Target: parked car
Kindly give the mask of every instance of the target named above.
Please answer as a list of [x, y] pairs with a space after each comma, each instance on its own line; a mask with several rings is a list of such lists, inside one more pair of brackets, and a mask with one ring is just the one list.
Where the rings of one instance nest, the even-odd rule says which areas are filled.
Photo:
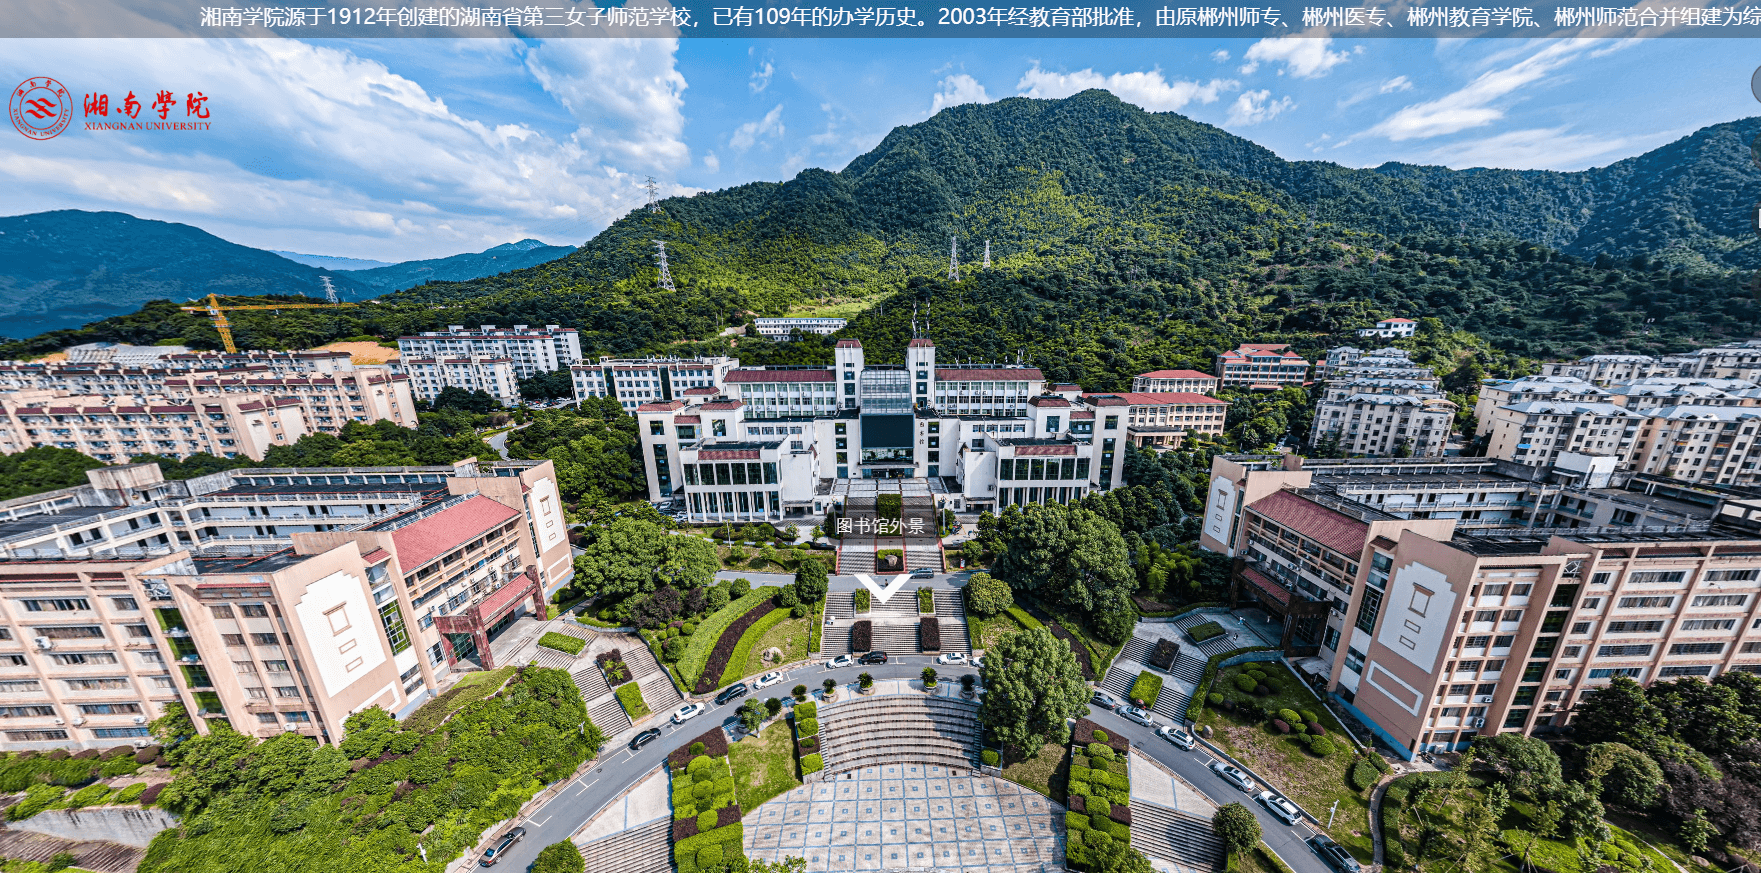
[[717, 705], [724, 705], [732, 700], [747, 694], [749, 689], [745, 683], [741, 682], [729, 686], [721, 691], [716, 697], [715, 701]]
[[1118, 713], [1126, 719], [1148, 727], [1154, 727], [1155, 723], [1150, 713], [1141, 708], [1128, 706], [1119, 709]]
[[1100, 707], [1110, 710], [1115, 709], [1121, 704], [1105, 691], [1096, 690], [1091, 697], [1091, 704]]
[[846, 654], [837, 656], [827, 662], [827, 668], [841, 668], [850, 666], [854, 663], [853, 656]]
[[675, 710], [671, 717], [672, 722], [676, 724], [681, 724], [685, 721], [696, 716], [702, 712], [704, 708], [701, 704], [691, 703], [682, 706]]
[[522, 827], [516, 827], [509, 831], [489, 849], [485, 851], [480, 862], [481, 866], [487, 867], [495, 865], [511, 848], [517, 842], [524, 837], [526, 830]]
[[957, 664], [966, 664], [968, 661], [968, 655], [961, 653], [945, 653], [938, 656], [936, 660], [938, 664], [946, 665]]
[[931, 568], [926, 567], [917, 569], [911, 573], [911, 578], [931, 578], [936, 575], [935, 571]]
[[783, 680], [783, 674], [777, 671], [773, 671], [764, 674], [757, 678], [752, 684], [754, 690], [765, 688], [777, 684]]
[[888, 654], [883, 651], [872, 651], [862, 655], [856, 662], [862, 665], [883, 665], [887, 663], [888, 659]]
[[1295, 825], [1302, 817], [1300, 810], [1289, 800], [1268, 789], [1258, 794], [1256, 798], [1268, 811], [1288, 825]]
[[1325, 835], [1318, 834], [1305, 840], [1314, 852], [1330, 867], [1339, 873], [1358, 873], [1361, 869], [1357, 861], [1342, 846]]
[[1155, 734], [1179, 748], [1189, 750], [1195, 748], [1196, 740], [1190, 733], [1176, 726], [1168, 725], [1157, 730]]
[[629, 746], [630, 751], [636, 751], [658, 738], [661, 734], [660, 729], [652, 728], [641, 732], [631, 739]]
[[974, 670], [982, 670], [983, 664], [983, 657], [972, 657], [969, 664]]
[[1252, 779], [1243, 771], [1233, 766], [1214, 761], [1210, 765], [1210, 769], [1216, 773], [1227, 782], [1245, 792], [1253, 792], [1256, 786]]

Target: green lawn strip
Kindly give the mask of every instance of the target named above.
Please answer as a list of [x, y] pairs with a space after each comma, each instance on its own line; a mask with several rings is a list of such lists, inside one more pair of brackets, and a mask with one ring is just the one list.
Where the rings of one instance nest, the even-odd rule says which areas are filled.
[[1037, 755], [1024, 761], [1010, 765], [1002, 770], [1003, 778], [1043, 794], [1060, 803], [1064, 803], [1068, 792], [1068, 781], [1070, 762], [1066, 747], [1056, 744], [1047, 744], [1041, 748]]
[[1684, 870], [1692, 870], [1697, 866], [1691, 859], [1689, 852], [1676, 841], [1676, 836], [1673, 832], [1664, 830], [1648, 819], [1609, 809], [1605, 814], [1606, 821], [1627, 831], [1654, 850], [1668, 857]]
[[1162, 677], [1148, 671], [1142, 671], [1132, 686], [1130, 696], [1133, 701], [1141, 701], [1141, 707], [1152, 710], [1158, 699], [1164, 683]]
[[[1369, 820], [1369, 792], [1353, 791], [1347, 779], [1354, 756], [1347, 746], [1324, 758], [1314, 756], [1292, 736], [1279, 735], [1269, 725], [1271, 719], [1249, 722], [1237, 714], [1205, 706], [1198, 724], [1211, 726], [1215, 732], [1210, 740], [1266, 779], [1313, 815], [1326, 816], [1336, 800], [1340, 804], [1330, 835], [1366, 864], [1372, 859], [1374, 852]], [[1309, 711], [1317, 715], [1328, 736], [1346, 743], [1343, 730], [1331, 713], [1292, 675], [1278, 667], [1277, 680], [1281, 693], [1250, 698], [1271, 712], [1281, 708]], [[1246, 668], [1265, 665], [1253, 663], [1220, 670], [1215, 688], [1230, 688], [1229, 679]]]
[[485, 698], [494, 693], [516, 670], [516, 666], [506, 666], [493, 671], [471, 673], [464, 676], [451, 688], [436, 698], [426, 703], [402, 722], [406, 730], [431, 731], [442, 723], [447, 717], [471, 703]]
[[742, 810], [749, 815], [762, 803], [802, 784], [796, 773], [791, 730], [786, 720], [778, 719], [755, 737], [748, 737], [730, 747], [730, 762], [733, 768], [737, 797]]
[[632, 723], [652, 713], [646, 704], [636, 682], [632, 681], [616, 688], [615, 694]]
[[968, 614], [968, 627], [973, 636], [972, 643], [975, 650], [987, 650], [997, 644], [1004, 635], [1029, 626], [1023, 624], [1022, 619], [1033, 622], [1033, 626], [1039, 626], [1039, 622], [1018, 608], [1012, 607], [1009, 610], [987, 618]]
[[[779, 623], [762, 634], [752, 646], [740, 676], [757, 674], [784, 664], [802, 660], [817, 650], [813, 645], [813, 632], [817, 618], [810, 615], [799, 619], [790, 618]], [[779, 664], [766, 664], [763, 660], [763, 653], [773, 647], [781, 650], [783, 654]], [[730, 661], [730, 670], [736, 662]]]
[[1195, 642], [1201, 642], [1227, 633], [1219, 622], [1212, 621], [1196, 625], [1186, 630], [1187, 635]]
[[579, 638], [555, 632], [548, 632], [543, 634], [538, 642], [538, 646], [564, 652], [571, 655], [578, 655], [586, 645], [586, 640]]
[[790, 608], [779, 608], [773, 610], [746, 629], [742, 635], [728, 661], [717, 687], [725, 686], [748, 674], [744, 671], [748, 661], [752, 656], [756, 645], [769, 631], [789, 618]]
[[754, 591], [699, 621], [697, 628], [690, 638], [685, 651], [676, 665], [678, 676], [685, 688], [694, 687], [722, 633], [736, 620], [760, 603], [774, 596], [778, 589], [771, 586], [759, 586]]

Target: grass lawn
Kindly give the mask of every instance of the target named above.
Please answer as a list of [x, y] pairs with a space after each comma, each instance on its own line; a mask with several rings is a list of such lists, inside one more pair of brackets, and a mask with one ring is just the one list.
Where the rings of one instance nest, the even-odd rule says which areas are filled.
[[1004, 635], [1023, 628], [1023, 624], [1010, 612], [1003, 612], [988, 618], [981, 618], [969, 612], [967, 617], [968, 627], [973, 637], [971, 643], [975, 652], [989, 649], [997, 644]]
[[1605, 817], [1608, 822], [1627, 831], [1634, 837], [1648, 846], [1671, 859], [1685, 870], [1692, 870], [1696, 868], [1685, 848], [1678, 843], [1674, 834], [1659, 827], [1652, 821], [1609, 809]]
[[806, 659], [816, 648], [809, 648], [816, 640], [813, 633], [816, 626], [817, 615], [810, 612], [808, 616], [798, 619], [788, 619], [770, 629], [758, 639], [737, 675], [742, 676], [756, 675], [767, 671], [773, 665], [766, 665], [762, 659], [763, 651], [773, 647], [780, 648], [783, 653], [782, 664]]
[[[1267, 779], [1312, 814], [1325, 818], [1336, 800], [1340, 806], [1330, 835], [1366, 864], [1374, 857], [1369, 817], [1369, 792], [1355, 792], [1346, 779], [1353, 757], [1350, 751], [1338, 750], [1324, 759], [1314, 756], [1289, 736], [1279, 735], [1270, 725], [1270, 719], [1252, 723], [1235, 714], [1206, 706], [1198, 724], [1214, 728], [1211, 741]], [[1348, 744], [1343, 729], [1315, 696], [1281, 665], [1267, 672], [1277, 677], [1281, 693], [1253, 699], [1269, 710], [1284, 708], [1310, 711], [1318, 716], [1329, 737]], [[1253, 663], [1221, 670], [1215, 689], [1231, 694], [1233, 676], [1248, 668], [1267, 665]]]
[[749, 815], [762, 803], [801, 784], [796, 774], [791, 731], [786, 719], [778, 719], [756, 736], [750, 736], [732, 745], [730, 749], [730, 761], [734, 774], [736, 793], [741, 809]]
[[1277, 857], [1271, 853], [1268, 847], [1262, 842], [1255, 850], [1237, 855], [1231, 858], [1227, 869], [1228, 873], [1289, 873], [1289, 868], [1280, 863]]
[[538, 642], [539, 646], [563, 652], [572, 655], [578, 655], [586, 646], [586, 640], [576, 637], [554, 632], [546, 632]]
[[451, 714], [471, 703], [485, 698], [496, 691], [516, 670], [516, 666], [506, 666], [493, 671], [469, 673], [464, 676], [451, 688], [440, 696], [426, 703], [403, 721], [403, 725], [412, 730], [431, 730], [439, 725]]
[[1002, 770], [1003, 778], [1041, 793], [1058, 803], [1064, 804], [1068, 791], [1069, 761], [1065, 746], [1054, 744], [1044, 745], [1035, 757], [1009, 766]]
[[614, 692], [630, 719], [634, 722], [652, 713], [643, 698], [640, 690], [636, 682], [632, 681], [617, 688]]

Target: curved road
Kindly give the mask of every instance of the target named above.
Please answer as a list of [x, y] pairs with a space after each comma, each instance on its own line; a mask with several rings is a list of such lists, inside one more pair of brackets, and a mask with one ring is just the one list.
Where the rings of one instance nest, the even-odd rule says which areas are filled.
[[[520, 823], [527, 835], [495, 867], [510, 873], [527, 872], [541, 848], [566, 839], [628, 788], [662, 764], [670, 751], [730, 718], [745, 698], [738, 698], [722, 706], [704, 699], [705, 712], [679, 726], [665, 719], [657, 725], [662, 735], [635, 753], [627, 748], [628, 739], [607, 746], [590, 769]], [[1108, 710], [1090, 706], [1089, 717], [1115, 735], [1127, 737], [1135, 748], [1160, 762], [1219, 805], [1240, 801], [1259, 817], [1265, 841], [1295, 873], [1331, 873], [1331, 869], [1301, 841], [1318, 832], [1305, 821], [1293, 827], [1271, 816], [1260, 804], [1207, 769], [1213, 759], [1202, 744], [1186, 752], [1153, 735], [1152, 729], [1130, 722]], [[858, 666], [829, 670], [817, 663], [790, 669], [781, 683], [752, 693], [760, 699], [783, 695], [799, 683], [815, 690], [829, 677], [844, 685], [853, 685], [861, 672], [869, 672], [877, 679], [916, 679], [924, 666], [934, 666], [933, 655], [896, 656], [883, 666]], [[962, 666], [938, 667], [944, 681], [959, 681], [959, 675], [974, 671]], [[852, 576], [834, 577], [833, 590], [845, 590], [860, 585]], [[929, 584], [956, 586], [965, 579], [963, 574], [939, 576]]]

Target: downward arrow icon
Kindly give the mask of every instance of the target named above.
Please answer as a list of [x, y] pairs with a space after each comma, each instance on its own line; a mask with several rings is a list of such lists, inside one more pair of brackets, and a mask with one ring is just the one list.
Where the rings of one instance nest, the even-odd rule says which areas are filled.
[[875, 597], [879, 599], [880, 603], [884, 604], [895, 594], [901, 590], [910, 577], [909, 573], [897, 575], [884, 589], [874, 579], [865, 574], [854, 574], [856, 578], [872, 592]]

